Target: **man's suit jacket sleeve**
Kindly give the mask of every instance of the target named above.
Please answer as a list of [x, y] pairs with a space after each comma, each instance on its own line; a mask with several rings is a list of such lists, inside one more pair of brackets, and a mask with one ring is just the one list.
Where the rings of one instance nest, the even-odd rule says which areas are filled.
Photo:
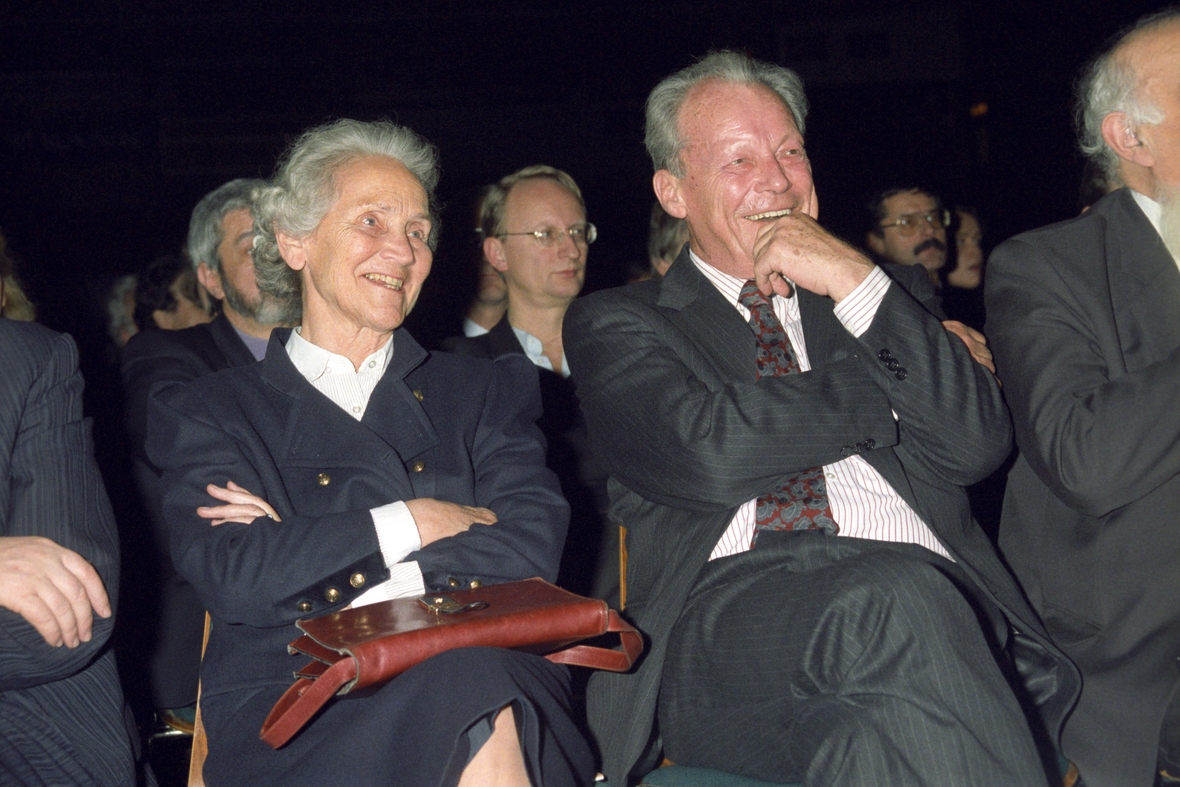
[[[1112, 275], [1108, 277], [1109, 258], [1101, 264], [1080, 264], [1058, 248], [1018, 238], [999, 246], [989, 260], [987, 282], [988, 334], [995, 352], [1023, 454], [1041, 481], [1072, 508], [1096, 518], [1141, 498], [1180, 472], [1180, 406], [1180, 346], [1135, 369], [1126, 357], [1119, 339], [1131, 342], [1141, 354], [1151, 351], [1127, 329], [1137, 317], [1120, 326], [1112, 309]], [[1180, 295], [1180, 277], [1160, 243], [1156, 255], [1164, 254], [1157, 278], [1145, 283], [1142, 298], [1162, 301], [1148, 321], [1172, 324], [1170, 331], [1177, 332], [1176, 302]], [[1103, 254], [1105, 244], [1097, 220], [1076, 225], [1093, 230], [1093, 236], [1079, 235], [1076, 256], [1089, 261]]]
[[[15, 326], [0, 319], [0, 366], [3, 370], [0, 399], [0, 536], [42, 536], [78, 553], [96, 568], [114, 606], [117, 594], [119, 552], [117, 530], [93, 452], [89, 421], [82, 418], [82, 381], [73, 340], [34, 325]], [[0, 609], [0, 691], [52, 682], [80, 672], [102, 651], [114, 625], [114, 618], [94, 617], [92, 639], [74, 648], [49, 646], [30, 624], [11, 610]]]
[[[819, 307], [841, 347], [829, 360], [817, 362], [820, 341], [807, 340], [812, 372], [754, 381], [753, 337], [745, 379], [705, 379], [717, 374], [702, 344], [723, 328], [706, 325], [708, 311], [690, 307], [684, 321], [697, 321], [698, 339], [686, 336], [671, 316], [616, 290], [576, 301], [567, 314], [565, 341], [593, 438], [617, 479], [649, 500], [674, 507], [707, 510], [737, 507], [802, 470], [839, 461], [852, 454], [898, 446], [905, 459], [923, 463], [936, 476], [958, 486], [976, 482], [1003, 461], [1010, 444], [1010, 424], [994, 377], [973, 361], [962, 343], [901, 288], [891, 285], [869, 330], [856, 341], [837, 323], [825, 298]], [[884, 349], [906, 368], [901, 380], [880, 353]], [[814, 338], [816, 327], [804, 313], [805, 333]]]

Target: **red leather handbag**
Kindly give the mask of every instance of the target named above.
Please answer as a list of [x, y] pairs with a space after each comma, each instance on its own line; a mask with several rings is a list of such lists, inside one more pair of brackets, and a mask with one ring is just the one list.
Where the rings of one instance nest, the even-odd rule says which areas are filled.
[[[603, 601], [575, 595], [538, 578], [377, 603], [296, 622], [305, 635], [288, 645], [288, 651], [309, 656], [314, 660], [296, 674], [296, 680], [275, 705], [262, 725], [260, 737], [276, 749], [288, 742], [331, 697], [387, 682], [416, 664], [448, 649], [477, 646], [505, 647], [542, 655], [553, 662], [618, 672], [627, 671], [643, 651], [642, 636]], [[607, 633], [619, 633], [622, 651], [574, 643]]]

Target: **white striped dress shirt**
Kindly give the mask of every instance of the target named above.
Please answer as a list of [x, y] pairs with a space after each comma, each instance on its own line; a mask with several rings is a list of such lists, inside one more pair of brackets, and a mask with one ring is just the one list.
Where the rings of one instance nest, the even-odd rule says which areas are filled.
[[[364, 359], [358, 371], [349, 359], [313, 344], [301, 337], [300, 328], [292, 331], [285, 347], [296, 369], [320, 392], [358, 421], [362, 419], [372, 393], [385, 372], [393, 352], [392, 338], [381, 349]], [[397, 501], [371, 510], [381, 552], [391, 578], [371, 588], [352, 601], [353, 608], [390, 599], [425, 595], [423, 574], [416, 561], [400, 562], [410, 553], [421, 547], [417, 525], [404, 501]]]
[[[828, 498], [834, 520], [839, 526], [839, 536], [919, 544], [945, 557], [951, 558], [929, 527], [880, 474], [860, 456], [853, 456], [823, 467]], [[835, 305], [834, 314], [854, 337], [858, 337], [868, 330], [891, 281], [880, 267], [875, 269], [851, 294]], [[756, 499], [745, 502], [739, 509], [711, 553], [710, 560], [747, 551], [751, 548], [755, 527], [756, 503]], [[774, 294], [771, 300], [776, 315], [786, 330], [802, 371], [810, 371], [797, 295], [793, 292], [789, 299]], [[690, 250], [690, 259], [748, 323], [750, 312], [737, 300], [745, 280], [728, 275], [705, 262]]]

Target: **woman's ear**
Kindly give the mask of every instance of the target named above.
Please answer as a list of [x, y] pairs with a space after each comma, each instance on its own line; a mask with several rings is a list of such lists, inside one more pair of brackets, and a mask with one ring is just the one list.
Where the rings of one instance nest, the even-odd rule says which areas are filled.
[[296, 238], [276, 229], [275, 236], [280, 255], [290, 268], [297, 271], [303, 270], [307, 263], [307, 249], [306, 238]]

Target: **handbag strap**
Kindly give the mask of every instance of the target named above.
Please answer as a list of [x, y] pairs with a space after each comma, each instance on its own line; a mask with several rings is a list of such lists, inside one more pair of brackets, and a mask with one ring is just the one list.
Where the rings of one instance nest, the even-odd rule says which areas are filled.
[[644, 647], [642, 637], [637, 630], [623, 619], [616, 610], [609, 610], [607, 633], [619, 633], [623, 651], [588, 645], [575, 645], [545, 656], [551, 662], [567, 665], [586, 667], [614, 672], [627, 672], [642, 653]]
[[262, 739], [276, 749], [286, 744], [339, 689], [357, 677], [357, 664], [353, 658], [344, 658], [334, 664], [315, 680], [300, 678], [289, 687], [272, 709], [263, 723], [260, 733]]

